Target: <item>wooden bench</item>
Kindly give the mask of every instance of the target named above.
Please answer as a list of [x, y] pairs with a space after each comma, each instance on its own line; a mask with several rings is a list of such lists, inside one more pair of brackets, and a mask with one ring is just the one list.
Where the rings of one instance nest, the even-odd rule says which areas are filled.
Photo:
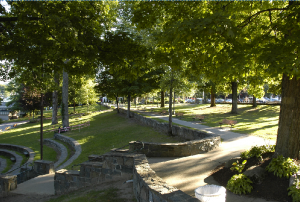
[[13, 127], [15, 128], [17, 125], [18, 124], [14, 124]]
[[180, 112], [178, 113], [176, 113], [176, 117], [179, 117], [180, 120], [182, 118], [184, 114]]
[[197, 116], [193, 117], [194, 122], [195, 120], [199, 120], [201, 123], [203, 121], [205, 117], [202, 115], [195, 115]]
[[222, 122], [219, 122], [220, 126], [221, 129], [221, 125], [224, 124], [230, 125], [232, 128], [236, 123], [237, 125], [237, 121], [235, 120], [233, 120], [223, 119]]
[[7, 130], [8, 130], [12, 127], [9, 126], [4, 129]]

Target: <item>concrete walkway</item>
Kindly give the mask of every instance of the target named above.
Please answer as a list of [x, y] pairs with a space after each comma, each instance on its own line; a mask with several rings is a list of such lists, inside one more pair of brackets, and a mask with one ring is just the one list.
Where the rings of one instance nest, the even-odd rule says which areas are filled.
[[[227, 127], [221, 127], [223, 128], [216, 127], [214, 128], [203, 125], [198, 122], [189, 122], [173, 118], [173, 122], [182, 125], [206, 131], [210, 133], [221, 135], [222, 141], [219, 148], [204, 154], [195, 155], [181, 158], [148, 158], [150, 166], [157, 174], [160, 177], [170, 185], [174, 186], [186, 193], [192, 196], [195, 196], [194, 190], [198, 187], [208, 184], [218, 184], [212, 177], [209, 177], [211, 173], [216, 167], [229, 160], [240, 155], [240, 153], [256, 145], [275, 144], [275, 141], [265, 140], [261, 138], [232, 132], [231, 128]], [[263, 202], [267, 200], [261, 199], [249, 198], [244, 196], [240, 196], [227, 192], [226, 201], [229, 202]], [[168, 117], [159, 115], [152, 113], [147, 113], [147, 115], [155, 116], [157, 118], [168, 120]]]
[[30, 195], [32, 194], [41, 195], [53, 195], [55, 194], [54, 189], [54, 178], [55, 174], [54, 173], [52, 174], [42, 175], [17, 185], [17, 189], [16, 189], [10, 192], [16, 194]]

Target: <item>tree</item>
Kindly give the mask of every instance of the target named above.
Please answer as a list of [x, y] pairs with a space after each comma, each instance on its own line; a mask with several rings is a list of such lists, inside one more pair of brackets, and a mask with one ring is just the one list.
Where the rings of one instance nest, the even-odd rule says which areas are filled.
[[[166, 27], [164, 33], [168, 38], [162, 36], [162, 40], [173, 41], [177, 51], [185, 52], [192, 51], [193, 60], [198, 58], [197, 62], [203, 64], [204, 68], [213, 65], [218, 69], [218, 76], [228, 78], [232, 82], [243, 80], [243, 76], [249, 71], [255, 70], [249, 67], [249, 59], [253, 59], [259, 64], [255, 68], [266, 67], [264, 77], [269, 77], [273, 78], [278, 76], [278, 74], [282, 74], [282, 99], [276, 150], [277, 155], [282, 155], [287, 157], [298, 158], [300, 148], [299, 139], [299, 114], [300, 107], [299, 100], [299, 60], [298, 56], [299, 42], [299, 2], [273, 2], [266, 1], [264, 2], [195, 2], [193, 4], [188, 4], [181, 2], [171, 5], [164, 2], [151, 3], [146, 5], [142, 1], [137, 8], [136, 22], [142, 24], [138, 26], [154, 27], [156, 23], [163, 23]], [[203, 66], [196, 65], [199, 69]], [[153, 12], [153, 8], [158, 8]]]

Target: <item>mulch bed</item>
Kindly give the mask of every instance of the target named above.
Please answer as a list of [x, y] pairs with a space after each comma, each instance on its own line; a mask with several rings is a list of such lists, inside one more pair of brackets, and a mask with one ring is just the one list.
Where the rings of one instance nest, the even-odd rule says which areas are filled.
[[[266, 171], [266, 175], [262, 183], [258, 184], [252, 184], [253, 188], [251, 193], [246, 195], [246, 196], [254, 198], [262, 198], [267, 200], [271, 200], [283, 202], [292, 202], [292, 198], [288, 195], [289, 179], [284, 177], [280, 178]], [[223, 165], [217, 168], [213, 171], [212, 175], [217, 182], [222, 186], [226, 187], [228, 180], [234, 175], [240, 173], [231, 171], [230, 168], [225, 168], [225, 163]], [[263, 155], [263, 161], [261, 162], [255, 157], [248, 159], [243, 172], [247, 169], [252, 166], [257, 165], [263, 168], [267, 167], [271, 160], [273, 153], [267, 153]]]

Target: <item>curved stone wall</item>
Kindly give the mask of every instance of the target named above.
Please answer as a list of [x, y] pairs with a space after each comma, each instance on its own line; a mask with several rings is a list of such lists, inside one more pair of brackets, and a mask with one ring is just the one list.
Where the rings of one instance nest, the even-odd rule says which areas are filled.
[[5, 144], [0, 144], [0, 149], [4, 149], [11, 150], [19, 152], [23, 154], [28, 154], [29, 157], [26, 163], [26, 164], [33, 163], [34, 158], [35, 156], [35, 152], [33, 150], [28, 147], [23, 146], [19, 145]]
[[[179, 126], [173, 125], [172, 128], [172, 135], [177, 137], [184, 142], [178, 143], [153, 143], [145, 142], [133, 141], [129, 143], [129, 151], [144, 154], [150, 157], [182, 157], [187, 156], [204, 153], [210, 151], [219, 146], [221, 142], [221, 136], [213, 134], [203, 131], [195, 130]], [[146, 125], [151, 126], [156, 129], [165, 133], [167, 133], [168, 129], [168, 124], [159, 122], [153, 119], [144, 117], [131, 111], [131, 117], [137, 120]], [[126, 113], [127, 111], [123, 109], [120, 109], [120, 113]]]
[[208, 152], [219, 146], [221, 139], [220, 141], [220, 136], [216, 136], [216, 137], [207, 138], [179, 143], [157, 143], [145, 142], [133, 141], [129, 143], [129, 152], [141, 153], [146, 155], [148, 157], [181, 157], [199, 154]]
[[73, 156], [64, 163], [57, 168], [55, 169], [57, 170], [61, 169], [69, 165], [80, 155], [82, 150], [81, 151], [81, 147], [80, 145], [77, 141], [72, 138], [56, 133], [54, 135], [55, 140], [56, 139], [58, 139], [68, 144], [73, 148], [75, 152]]
[[52, 148], [56, 151], [58, 155], [58, 159], [54, 164], [54, 168], [55, 168], [59, 165], [67, 158], [68, 154], [67, 148], [62, 144], [51, 139], [44, 139], [43, 142], [43, 144], [48, 146]]

